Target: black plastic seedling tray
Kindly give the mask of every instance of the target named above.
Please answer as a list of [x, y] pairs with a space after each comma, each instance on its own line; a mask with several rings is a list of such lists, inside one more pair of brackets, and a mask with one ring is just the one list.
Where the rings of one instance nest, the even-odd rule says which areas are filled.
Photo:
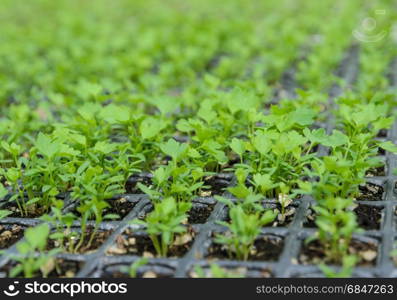
[[[228, 212], [226, 206], [211, 196], [194, 199], [192, 212], [187, 225], [193, 239], [186, 242], [176, 257], [164, 258], [151, 257], [147, 247], [140, 253], [131, 253], [124, 245], [131, 239], [135, 241], [148, 239], [138, 225], [130, 225], [129, 221], [143, 216], [151, 210], [151, 203], [146, 195], [129, 193], [108, 201], [113, 204], [121, 200], [129, 204], [122, 220], [103, 222], [99, 229], [104, 237], [98, 248], [82, 254], [58, 254], [57, 258], [62, 262], [66, 269], [70, 268], [75, 277], [124, 277], [129, 276], [125, 269], [142, 256], [150, 257], [148, 263], [139, 270], [138, 275], [149, 277], [195, 277], [194, 267], [199, 266], [206, 270], [213, 261], [225, 269], [243, 272], [246, 277], [322, 277], [323, 275], [318, 266], [306, 254], [307, 247], [304, 243], [306, 238], [315, 234], [316, 230], [311, 214], [311, 207], [316, 203], [309, 195], [295, 200], [292, 206], [295, 211], [290, 220], [284, 224], [261, 228], [261, 234], [256, 243], [258, 248], [264, 248], [263, 253], [247, 262], [227, 259], [222, 250], [213, 243], [214, 233], [223, 233], [226, 229], [216, 223], [227, 218]], [[363, 232], [354, 236], [355, 242], [371, 245], [370, 258], [365, 265], [360, 265], [355, 268], [353, 277], [397, 277], [397, 269], [390, 254], [396, 242], [397, 235], [396, 231], [397, 221], [396, 211], [397, 205], [395, 185], [397, 177], [391, 172], [397, 167], [395, 154], [386, 153], [384, 157], [386, 166], [384, 176], [368, 177], [366, 185], [361, 187], [363, 193], [362, 197], [358, 198], [356, 211], [360, 225], [364, 228]], [[353, 85], [358, 72], [358, 48], [353, 46], [342, 63], [337, 75], [349, 85]], [[0, 221], [3, 230], [11, 230], [14, 225], [24, 228], [36, 225], [42, 221], [36, 218], [5, 218]], [[10, 265], [9, 254], [16, 252], [14, 243], [0, 258], [0, 277], [7, 277], [6, 268]], [[218, 174], [214, 179], [214, 184], [224, 187], [234, 185], [234, 180], [232, 174]], [[131, 177], [127, 184], [127, 191], [136, 192], [134, 186], [137, 181], [150, 182], [150, 174], [142, 174]], [[336, 106], [333, 100], [343, 91], [339, 85], [334, 85], [329, 92], [329, 111]], [[295, 85], [290, 69], [286, 76], [285, 92], [292, 96]], [[393, 87], [397, 86], [397, 59], [391, 66], [390, 77]], [[393, 142], [397, 142], [397, 122], [384, 138]], [[76, 205], [66, 196], [66, 204], [65, 213], [74, 209]], [[330, 114], [325, 127], [328, 132], [332, 131], [334, 122]], [[264, 205], [271, 207], [278, 205], [274, 199], [263, 200]], [[325, 155], [328, 150], [321, 146], [318, 150], [318, 155]], [[77, 222], [73, 228], [78, 231], [81, 226]], [[234, 199], [226, 191], [222, 196]]]

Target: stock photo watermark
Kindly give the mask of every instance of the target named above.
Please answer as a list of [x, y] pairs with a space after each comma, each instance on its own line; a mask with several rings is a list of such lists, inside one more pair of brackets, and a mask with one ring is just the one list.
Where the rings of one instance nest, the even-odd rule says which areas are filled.
[[354, 29], [352, 33], [354, 37], [358, 40], [362, 42], [369, 43], [375, 43], [380, 41], [384, 39], [388, 34], [387, 30], [383, 29], [379, 29], [378, 22], [378, 18], [385, 16], [387, 14], [386, 10], [380, 9], [375, 10], [374, 17], [367, 17], [362, 20], [360, 25], [358, 28]]
[[4, 296], [13, 297], [20, 295], [39, 294], [59, 294], [66, 295], [72, 298], [80, 294], [126, 294], [128, 290], [126, 283], [108, 283], [103, 281], [99, 283], [91, 283], [83, 281], [70, 283], [59, 282], [49, 283], [32, 281], [34, 282], [21, 283], [18, 281], [14, 281], [13, 283], [6, 286], [3, 290]]

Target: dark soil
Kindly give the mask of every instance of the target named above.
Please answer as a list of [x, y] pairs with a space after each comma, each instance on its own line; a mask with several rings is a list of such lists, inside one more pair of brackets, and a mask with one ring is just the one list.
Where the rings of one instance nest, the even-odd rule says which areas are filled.
[[[287, 227], [293, 220], [295, 215], [296, 209], [296, 207], [292, 206], [291, 205], [286, 208], [285, 211], [284, 215], [281, 214], [281, 205], [278, 203], [265, 203], [263, 206], [267, 209], [273, 209], [271, 210], [277, 209], [279, 212], [278, 216], [276, 217], [274, 221], [264, 226], [265, 227]], [[229, 213], [227, 208], [225, 220], [226, 222], [230, 222], [230, 218]]]
[[25, 229], [18, 225], [4, 226], [6, 225], [0, 225], [0, 249], [6, 249], [10, 247], [20, 239], [23, 237], [24, 230]]
[[[381, 207], [373, 206], [369, 205], [359, 204], [354, 210], [357, 217], [357, 221], [360, 227], [366, 230], [377, 230], [380, 228], [381, 218], [382, 216], [381, 212], [383, 208]], [[306, 228], [317, 228], [316, 223], [316, 216], [314, 211], [310, 207], [307, 213], [306, 220], [303, 225]]]
[[73, 261], [61, 259], [57, 259], [57, 267], [47, 276], [50, 277], [56, 277], [71, 278], [76, 276], [76, 275], [82, 267], [83, 266], [83, 262]]
[[306, 216], [306, 220], [303, 224], [303, 227], [308, 228], [315, 228], [317, 227], [315, 222], [316, 220], [316, 214], [314, 210], [310, 207], [307, 211]]
[[[227, 273], [230, 277], [229, 278], [235, 277], [238, 278], [240, 277], [245, 278], [269, 278], [273, 277], [272, 271], [268, 268], [258, 268], [252, 269], [243, 265], [241, 266], [226, 266], [220, 265], [221, 269]], [[213, 274], [211, 274], [211, 270], [210, 266], [203, 266], [202, 268], [205, 274], [205, 278], [215, 278]], [[188, 273], [189, 278], [200, 278], [193, 267]]]
[[382, 176], [386, 176], [386, 168], [384, 165], [379, 167], [369, 169], [366, 173], [366, 177]]
[[217, 175], [207, 176], [204, 180], [204, 185], [210, 187], [207, 189], [203, 189], [200, 195], [200, 196], [207, 197], [215, 195], [222, 195], [225, 190], [230, 185], [232, 177], [228, 176], [225, 174], [219, 174]]
[[214, 69], [218, 66], [222, 59], [223, 58], [229, 56], [225, 53], [216, 53], [212, 58], [208, 60], [205, 66], [205, 70], [208, 72]]
[[281, 205], [277, 204], [277, 208], [279, 211], [280, 212], [276, 218], [273, 222], [265, 226], [268, 227], [285, 227], [289, 225], [293, 220], [296, 212], [296, 208], [292, 206], [287, 207], [285, 210], [285, 212], [283, 216], [281, 213]]
[[42, 207], [37, 207], [35, 204], [27, 206], [27, 214], [24, 212], [23, 216], [21, 213], [18, 206], [15, 202], [10, 202], [1, 208], [13, 212], [7, 217], [22, 218], [37, 218], [43, 215], [49, 211], [46, 210]]
[[[226, 174], [219, 174], [208, 176], [204, 178], [204, 186], [208, 186], [208, 188], [204, 188], [200, 191], [198, 195], [202, 197], [209, 197], [215, 195], [220, 195], [224, 192], [225, 188], [229, 186], [231, 181], [232, 177]], [[136, 174], [130, 177], [127, 181], [126, 185], [126, 189], [127, 193], [134, 194], [142, 194], [143, 192], [137, 187], [137, 183], [141, 183], [147, 186], [152, 185], [152, 175], [143, 173], [144, 174]]]
[[360, 193], [356, 198], [357, 201], [382, 201], [384, 191], [383, 187], [382, 187], [368, 182], [363, 185], [359, 186]]
[[[42, 267], [43, 268], [45, 267], [49, 272], [47, 278], [70, 278], [75, 277], [81, 268], [84, 262], [82, 262], [60, 259], [55, 258], [52, 262], [51, 260], [47, 265]], [[0, 272], [5, 272], [7, 275], [18, 263], [11, 261], [0, 269]], [[42, 278], [43, 276], [42, 272], [38, 271], [34, 278]], [[18, 275], [23, 277], [23, 274]]]
[[387, 129], [383, 129], [379, 130], [379, 131], [377, 135], [377, 137], [384, 138], [388, 137], [387, 136], [387, 132], [388, 133]]
[[[193, 202], [193, 204], [191, 210], [187, 213], [188, 217], [186, 221], [184, 221], [184, 224], [191, 224], [189, 225], [198, 224], [204, 224], [207, 220], [211, 214], [215, 206], [215, 204], [209, 204], [205, 203]], [[139, 212], [137, 218], [141, 220], [144, 220], [148, 214], [152, 211], [153, 207], [150, 207]]]
[[379, 147], [378, 150], [378, 155], [382, 156], [386, 155], [386, 151], [382, 148]]
[[[259, 238], [255, 241], [250, 254], [247, 260], [254, 261], [277, 261], [283, 249], [284, 245], [284, 241], [281, 237], [273, 235], [266, 235]], [[206, 258], [211, 259], [220, 259], [227, 260], [236, 258], [230, 258], [227, 249], [228, 247], [214, 242], [209, 248], [207, 253]]]
[[[136, 278], [169, 278], [173, 277], [174, 271], [176, 271], [162, 266], [150, 265], [144, 265], [138, 269]], [[109, 267], [104, 269], [101, 275], [101, 278], [129, 278], [129, 265], [122, 265], [124, 266], [113, 267], [115, 266]]]
[[211, 205], [209, 204], [194, 203], [192, 208], [188, 213], [188, 224], [204, 224], [207, 220], [212, 212], [214, 208], [214, 204]]
[[[137, 203], [134, 203], [129, 201], [125, 198], [121, 197], [116, 199], [107, 200], [107, 203], [111, 206], [105, 209], [104, 208], [103, 217], [107, 214], [115, 214], [119, 216], [118, 218], [111, 220], [121, 220], [134, 208]], [[73, 214], [80, 216], [80, 214], [77, 210], [77, 208], [72, 211]], [[95, 220], [95, 216], [91, 216], [88, 220]]]
[[237, 155], [232, 154], [234, 153], [229, 153], [228, 158], [228, 162], [221, 167], [221, 172], [224, 171], [226, 172], [227, 169], [232, 168], [237, 164], [240, 164], [241, 162], [241, 160], [239, 156]]
[[137, 187], [137, 183], [141, 183], [148, 186], [152, 184], [152, 175], [150, 174], [143, 173], [141, 174], [137, 174], [133, 175], [130, 177], [128, 179], [125, 186], [126, 190], [127, 193], [134, 194], [142, 194], [143, 192]]
[[[88, 253], [92, 252], [96, 250], [103, 245], [103, 244], [112, 233], [114, 231], [99, 231], [96, 233], [91, 245], [87, 245], [90, 239], [91, 234], [91, 230], [87, 230], [84, 240], [81, 247], [78, 249], [78, 253]], [[48, 243], [47, 250], [50, 250], [55, 248], [59, 248], [60, 246], [57, 241], [53, 240], [49, 240]], [[70, 243], [70, 241], [65, 239], [63, 244], [63, 248], [67, 251], [68, 251]], [[74, 247], [79, 243], [79, 239], [77, 236], [76, 238], [72, 240]]]
[[[126, 232], [116, 238], [116, 243], [108, 249], [107, 254], [112, 255], [134, 255], [146, 257], [150, 258], [158, 256], [151, 239], [145, 234], [136, 232], [132, 232], [129, 228]], [[181, 257], [185, 255], [193, 244], [195, 233], [192, 229], [189, 228], [187, 233], [177, 236], [174, 244], [170, 246], [168, 252], [167, 257]]]
[[[220, 266], [223, 271], [227, 273], [230, 277], [235, 277], [237, 278], [242, 277], [246, 277], [247, 273], [247, 268], [242, 266], [240, 267], [224, 267]], [[205, 276], [201, 277], [201, 275], [197, 274], [194, 268], [188, 274], [190, 278], [211, 278], [215, 276], [211, 273], [211, 269], [209, 266], [205, 266], [201, 268], [204, 272]], [[269, 276], [268, 276], [266, 277], [271, 277]]]
[[[326, 260], [325, 250], [323, 245], [317, 240], [309, 242], [307, 245], [303, 242], [301, 251], [299, 255], [299, 263], [304, 264], [316, 264], [324, 263], [335, 264], [340, 265], [341, 261], [332, 261]], [[352, 240], [349, 249], [349, 253], [352, 254], [358, 255], [359, 259], [358, 266], [374, 266], [376, 262], [377, 252], [377, 245], [374, 243], [369, 243], [357, 240]]]
[[357, 208], [354, 209], [354, 213], [355, 212], [357, 216], [357, 220], [360, 227], [366, 230], [377, 230], [380, 228], [381, 216], [382, 218], [381, 212], [383, 208], [374, 206], [360, 204]]
[[319, 145], [315, 145], [317, 146], [312, 147], [310, 151], [309, 150], [310, 155], [312, 153], [317, 153], [319, 150]]
[[135, 207], [136, 203], [133, 203], [122, 197], [122, 198], [115, 199], [107, 202], [111, 205], [111, 207], [105, 210], [104, 214], [115, 214], [119, 215], [120, 219], [122, 219]]

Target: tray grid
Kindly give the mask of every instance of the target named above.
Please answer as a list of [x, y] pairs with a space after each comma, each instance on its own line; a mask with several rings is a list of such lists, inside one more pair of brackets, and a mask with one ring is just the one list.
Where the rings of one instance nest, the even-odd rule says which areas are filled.
[[[271, 235], [283, 238], [283, 248], [277, 261], [258, 261], [216, 260], [217, 264], [228, 269], [241, 268], [246, 268], [248, 277], [272, 276], [277, 277], [292, 277], [323, 276], [318, 266], [298, 264], [298, 258], [303, 240], [316, 232], [315, 228], [304, 227], [308, 210], [316, 201], [310, 196], [305, 196], [295, 201], [296, 210], [291, 223], [284, 227], [265, 227], [261, 229], [261, 236], [267, 236]], [[380, 201], [357, 201], [358, 205], [382, 208], [381, 215], [380, 228], [375, 230], [368, 230], [354, 236], [357, 240], [374, 241], [378, 244], [378, 253], [375, 267], [356, 267], [353, 276], [362, 277], [397, 277], [397, 269], [390, 255], [397, 237], [396, 228], [397, 221], [395, 212], [397, 205], [395, 186], [397, 176], [393, 175], [393, 171], [397, 166], [396, 155], [387, 152], [385, 156], [386, 176], [367, 177], [367, 182], [383, 187], [384, 195]], [[121, 266], [128, 266], [140, 257], [131, 255], [107, 255], [107, 251], [115, 242], [117, 238], [128, 228], [138, 229], [135, 224], [130, 226], [129, 222], [150, 209], [151, 203], [146, 195], [134, 194], [127, 194], [119, 196], [133, 203], [134, 207], [121, 221], [108, 221], [100, 224], [99, 230], [113, 232], [96, 251], [86, 254], [57, 254], [58, 258], [84, 263], [75, 277], [102, 277], [113, 269], [117, 270]], [[197, 233], [190, 249], [183, 257], [175, 258], [150, 258], [149, 263], [152, 270], [163, 276], [182, 277], [189, 277], [194, 265], [208, 267], [209, 262], [205, 257], [211, 244], [213, 234], [225, 230], [216, 223], [226, 218], [227, 212], [226, 205], [208, 196], [208, 198], [199, 198], [193, 201], [193, 206], [206, 205], [215, 205], [206, 223], [191, 225]], [[344, 80], [350, 86], [354, 85], [358, 72], [358, 59], [359, 51], [358, 47], [352, 47], [342, 63], [337, 75]], [[325, 125], [326, 131], [330, 134], [334, 126], [334, 120], [331, 111], [337, 108], [333, 100], [343, 92], [341, 86], [335, 84], [329, 92], [328, 113], [327, 121]], [[0, 221], [0, 225], [15, 224], [25, 227], [34, 226], [40, 223], [40, 219], [30, 218], [5, 218]], [[293, 98], [295, 85], [291, 79], [293, 71], [288, 70], [285, 77], [287, 94]], [[397, 58], [391, 65], [390, 79], [392, 87], [397, 87]], [[10, 262], [7, 254], [16, 253], [15, 244], [0, 257], [0, 268]], [[387, 133], [386, 139], [397, 143], [397, 121]], [[64, 213], [72, 211], [78, 203], [71, 201], [70, 195], [66, 195]], [[328, 150], [321, 145], [318, 150], [318, 156], [326, 155]], [[80, 225], [77, 221], [72, 227], [78, 231]], [[274, 204], [274, 200], [265, 200], [263, 204]], [[222, 196], [233, 199], [230, 193], [226, 192]], [[235, 180], [231, 179], [229, 187], [235, 185]], [[7, 275], [0, 272], [0, 277]], [[88, 221], [91, 226], [95, 223]], [[0, 207], [6, 203], [0, 203]]]

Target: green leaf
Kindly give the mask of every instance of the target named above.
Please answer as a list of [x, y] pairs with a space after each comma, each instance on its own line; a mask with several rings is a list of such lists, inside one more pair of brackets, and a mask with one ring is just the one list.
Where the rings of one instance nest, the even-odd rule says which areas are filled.
[[205, 101], [201, 103], [201, 106], [198, 112], [197, 111], [197, 116], [198, 116], [204, 120], [209, 124], [211, 124], [212, 121], [216, 119], [217, 115], [216, 111], [213, 109], [212, 104], [210, 101], [205, 100]]
[[320, 128], [315, 130], [310, 131], [310, 129], [306, 128], [303, 131], [304, 135], [309, 139], [309, 141], [315, 144], [325, 144], [328, 137], [324, 128]]
[[78, 112], [82, 118], [86, 121], [94, 123], [96, 119], [96, 117], [99, 111], [101, 111], [102, 107], [100, 104], [96, 103], [90, 103], [88, 102], [78, 108]]
[[290, 114], [289, 118], [291, 119], [293, 123], [296, 123], [300, 125], [305, 126], [312, 124], [314, 122], [314, 118], [315, 118], [317, 114], [313, 109], [303, 108], [298, 108]]
[[0, 220], [12, 214], [12, 211], [4, 210], [0, 210]]
[[35, 227], [26, 229], [24, 237], [32, 248], [32, 250], [34, 249], [43, 250], [47, 242], [47, 239], [49, 235], [50, 231], [50, 229], [46, 222]]
[[200, 153], [195, 149], [193, 148], [189, 148], [188, 151], [188, 155], [191, 159], [192, 158], [196, 159], [201, 157]]
[[300, 189], [306, 193], [310, 194], [312, 191], [313, 187], [311, 182], [303, 181], [299, 180], [298, 183]]
[[178, 103], [177, 99], [169, 97], [164, 96], [160, 97], [157, 96], [149, 101], [158, 108], [163, 115], [165, 115], [173, 112], [177, 110], [180, 104]]
[[8, 190], [4, 187], [2, 183], [0, 183], [0, 200], [3, 199], [4, 199], [4, 197], [8, 194]]
[[39, 197], [36, 197], [29, 199], [26, 203], [27, 206], [29, 206], [35, 203], [37, 203], [41, 200], [43, 200]]
[[210, 154], [211, 154], [211, 156], [215, 158], [219, 164], [223, 164], [227, 162], [228, 160], [223, 150], [222, 149], [222, 145], [214, 140], [207, 140], [202, 144], [202, 148]]
[[231, 187], [227, 189], [227, 190], [237, 198], [242, 199], [246, 198], [247, 196], [251, 194], [251, 190], [244, 186], [240, 185], [239, 186]]
[[176, 126], [177, 129], [182, 132], [190, 132], [194, 130], [194, 127], [190, 125], [190, 124], [188, 120], [182, 119], [183, 120], [179, 120]]
[[260, 132], [253, 138], [252, 142], [254, 147], [257, 151], [263, 155], [266, 155], [270, 150], [272, 146], [272, 141], [263, 133]]
[[137, 183], [137, 187], [144, 193], [153, 198], [156, 197], [160, 196], [161, 194], [158, 192], [149, 188], [144, 185], [140, 183]]
[[169, 139], [167, 142], [160, 145], [160, 148], [163, 153], [171, 157], [176, 161], [180, 159], [186, 152], [188, 148], [188, 145], [179, 143], [173, 139]]
[[166, 126], [165, 122], [161, 120], [157, 119], [153, 117], [149, 117], [142, 121], [140, 125], [140, 131], [143, 139], [151, 139], [159, 134]]
[[237, 154], [241, 157], [242, 157], [245, 151], [246, 150], [244, 141], [240, 139], [234, 138], [233, 138], [230, 144], [231, 149]]
[[253, 180], [256, 186], [259, 186], [262, 193], [264, 193], [270, 190], [276, 186], [273, 182], [271, 178], [270, 174], [254, 174], [253, 176]]
[[40, 132], [38, 135], [35, 145], [38, 151], [45, 156], [49, 158], [51, 158], [60, 151], [61, 147], [61, 146], [58, 142], [54, 141], [51, 140], [51, 138], [44, 134]]
[[394, 119], [393, 117], [385, 118], [387, 117], [383, 117], [378, 120], [374, 122], [373, 121], [373, 126], [375, 131], [378, 131], [382, 129], [386, 129], [390, 128], [394, 121]]
[[84, 80], [80, 80], [76, 88], [76, 91], [79, 96], [84, 100], [87, 100], [91, 98], [89, 97], [96, 97], [100, 94], [103, 89], [99, 84], [88, 82], [90, 81]]
[[2, 141], [1, 144], [4, 149], [8, 152], [12, 154], [14, 156], [19, 156], [22, 151], [22, 147], [14, 143], [12, 143], [10, 144], [5, 141]]
[[22, 264], [18, 264], [18, 265], [12, 268], [9, 275], [11, 278], [19, 276], [23, 271], [23, 266]]
[[94, 149], [94, 151], [99, 152], [106, 155], [116, 150], [117, 149], [117, 145], [112, 143], [109, 143], [105, 141], [99, 141], [95, 144]]
[[121, 217], [117, 214], [108, 214], [104, 215], [103, 219], [106, 220], [113, 220], [118, 219]]
[[76, 156], [80, 154], [80, 151], [76, 150], [70, 146], [66, 144], [61, 144], [60, 146], [59, 155], [66, 156]]
[[161, 184], [167, 180], [169, 176], [169, 173], [165, 167], [161, 166], [162, 167], [157, 168], [153, 173], [154, 178], [157, 184]]
[[147, 264], [149, 262], [148, 258], [141, 258], [132, 263], [131, 266], [129, 268], [129, 275], [131, 278], [135, 278], [137, 275], [138, 269], [143, 266]]
[[387, 151], [393, 153], [397, 154], [397, 146], [393, 143], [390, 141], [384, 141], [386, 142], [382, 142], [378, 144], [378, 146]]
[[260, 220], [261, 222], [261, 226], [267, 225], [268, 224], [272, 222], [277, 217], [277, 213], [271, 210], [267, 210], [262, 216]]
[[129, 107], [125, 106], [119, 106], [112, 104], [101, 109], [99, 116], [107, 122], [111, 124], [115, 124], [120, 123], [122, 124], [128, 122], [130, 119], [130, 112]]
[[349, 138], [344, 134], [341, 132], [337, 130], [333, 130], [333, 131], [332, 135], [328, 136], [328, 138], [327, 139], [323, 141], [323, 144], [330, 147], [335, 148], [339, 146], [345, 145], [349, 142]]

